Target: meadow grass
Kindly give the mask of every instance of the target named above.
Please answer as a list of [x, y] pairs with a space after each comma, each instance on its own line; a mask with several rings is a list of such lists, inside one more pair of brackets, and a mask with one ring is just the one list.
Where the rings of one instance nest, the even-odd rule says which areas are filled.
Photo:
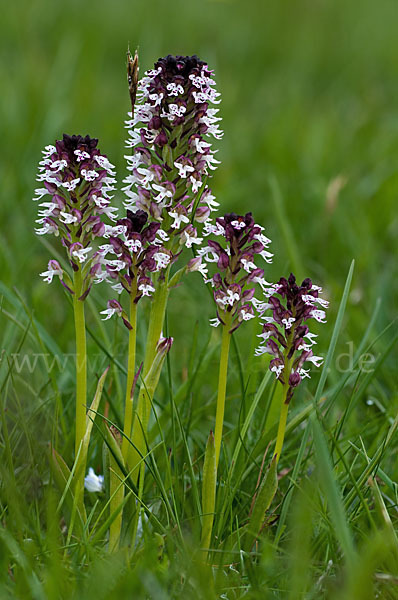
[[[369, 600], [376, 597], [394, 600], [398, 597], [397, 478], [397, 266], [398, 122], [395, 103], [398, 87], [395, 67], [397, 14], [394, 2], [275, 2], [122, 2], [56, 3], [19, 1], [3, 10], [0, 41], [5, 59], [0, 68], [2, 118], [1, 161], [0, 329], [1, 333], [0, 510], [0, 598], [158, 598], [261, 598]], [[86, 494], [88, 523], [78, 536], [69, 537], [64, 517], [68, 510], [68, 493], [58, 494], [48, 460], [50, 444], [71, 466], [74, 450], [74, 347], [72, 307], [59, 285], [46, 286], [38, 277], [48, 261], [49, 242], [33, 235], [36, 208], [31, 201], [38, 158], [42, 147], [65, 132], [95, 135], [120, 175], [124, 174], [122, 122], [128, 106], [124, 59], [127, 43], [139, 47], [142, 70], [167, 53], [197, 54], [215, 67], [222, 103], [224, 137], [220, 145], [221, 166], [213, 180], [213, 190], [223, 210], [252, 211], [273, 242], [274, 260], [264, 275], [270, 282], [293, 270], [300, 277], [311, 276], [325, 288], [330, 304], [327, 325], [316, 331], [325, 364], [296, 394], [289, 413], [284, 449], [279, 466], [279, 486], [259, 542], [250, 553], [241, 548], [238, 524], [246, 523], [265, 453], [275, 441], [279, 415], [278, 393], [264, 358], [253, 358], [257, 329], [250, 321], [232, 339], [216, 509], [209, 569], [199, 557], [202, 469], [207, 436], [214, 424], [220, 335], [207, 325], [213, 308], [197, 274], [171, 292], [165, 331], [176, 338], [155, 395], [148, 439], [141, 545], [131, 559], [125, 550], [109, 555], [106, 548], [109, 509], [107, 496]], [[104, 291], [95, 288], [87, 301], [88, 397], [91, 403], [101, 373], [111, 365], [98, 413], [102, 417], [107, 400], [110, 420], [122, 431], [127, 339], [120, 323], [102, 322], [97, 313], [105, 307]], [[95, 418], [87, 463], [103, 472], [104, 419]], [[149, 305], [138, 321], [137, 356], [143, 357]]]

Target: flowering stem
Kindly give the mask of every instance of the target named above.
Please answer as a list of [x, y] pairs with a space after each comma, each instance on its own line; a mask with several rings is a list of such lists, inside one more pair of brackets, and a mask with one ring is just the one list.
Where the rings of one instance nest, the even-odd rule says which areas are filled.
[[129, 440], [131, 433], [132, 425], [133, 405], [132, 390], [135, 374], [136, 340], [137, 310], [137, 304], [134, 302], [137, 290], [135, 285], [130, 293], [130, 312], [129, 319], [132, 329], [129, 330], [128, 362], [125, 405], [124, 428], [124, 434], [122, 442], [122, 453], [125, 463], [127, 462], [127, 457], [130, 445]]
[[[73, 303], [75, 327], [76, 349], [76, 413], [75, 436], [75, 456], [77, 456], [83, 439], [85, 434], [86, 420], [86, 404], [87, 382], [86, 336], [84, 310], [84, 301], [78, 299], [82, 294], [82, 275], [80, 265], [78, 270], [74, 272], [74, 288]], [[84, 468], [82, 472], [84, 478]]]
[[[169, 291], [168, 286], [168, 270], [164, 280], [159, 282], [153, 297], [150, 315], [142, 377], [144, 381], [156, 356], [156, 348], [162, 333], [168, 296]], [[141, 476], [143, 480], [143, 468], [139, 470], [135, 467], [141, 462], [141, 456], [146, 454], [145, 436], [146, 432], [151, 408], [151, 404], [154, 391], [150, 394], [143, 384], [139, 391], [137, 407], [137, 415], [138, 419], [134, 419], [132, 437], [132, 445], [129, 443], [128, 454], [128, 467], [133, 470], [132, 476], [136, 484], [139, 472], [142, 471]], [[138, 453], [135, 449], [134, 445], [138, 449]]]
[[230, 332], [231, 324], [231, 317], [230, 313], [226, 313], [225, 322], [223, 326], [221, 348], [219, 374], [218, 387], [217, 406], [216, 413], [215, 436], [216, 468], [218, 467], [221, 445], [223, 427], [225, 403], [227, 377], [228, 361], [231, 336]]
[[84, 308], [84, 301], [78, 299], [82, 294], [82, 277], [81, 266], [74, 273], [74, 288], [73, 303], [75, 327], [76, 351], [76, 392], [75, 427], [75, 460], [78, 461], [78, 467], [76, 471], [75, 498], [76, 505], [83, 501], [84, 489], [84, 480], [86, 464], [86, 456], [83, 450], [83, 441], [86, 429], [86, 410], [87, 376], [86, 338]]

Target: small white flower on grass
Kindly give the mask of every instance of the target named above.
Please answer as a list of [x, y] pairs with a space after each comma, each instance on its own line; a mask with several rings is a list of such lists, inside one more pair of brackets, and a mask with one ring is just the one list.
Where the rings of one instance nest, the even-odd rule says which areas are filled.
[[90, 467], [87, 475], [84, 480], [84, 485], [85, 489], [89, 492], [102, 492], [104, 479], [103, 475], [96, 475], [92, 467]]

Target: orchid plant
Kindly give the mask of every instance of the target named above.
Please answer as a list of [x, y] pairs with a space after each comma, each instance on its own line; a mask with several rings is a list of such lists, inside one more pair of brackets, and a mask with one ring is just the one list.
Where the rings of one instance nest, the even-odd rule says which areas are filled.
[[[147, 433], [152, 403], [165, 357], [170, 350], [174, 339], [162, 337], [170, 290], [189, 272], [198, 271], [212, 291], [215, 314], [209, 325], [221, 328], [221, 347], [214, 431], [209, 434], [203, 470], [201, 547], [207, 551], [211, 545], [218, 470], [222, 445], [230, 342], [235, 331], [247, 321], [262, 321], [261, 343], [255, 355], [272, 354], [270, 368], [283, 388], [283, 399], [274, 455], [275, 466], [280, 458], [285, 432], [288, 407], [296, 388], [309, 373], [304, 364], [320, 365], [323, 359], [313, 354], [314, 334], [310, 333], [306, 322], [312, 318], [324, 323], [327, 301], [320, 298], [321, 289], [306, 278], [299, 287], [293, 275], [272, 285], [264, 277], [264, 268], [272, 259], [270, 240], [249, 212], [241, 216], [231, 212], [217, 217], [218, 205], [207, 181], [219, 164], [211, 139], [222, 139], [218, 109], [220, 94], [216, 91], [213, 71], [196, 56], [168, 56], [161, 58], [138, 80], [138, 58], [128, 55], [128, 79], [132, 108], [127, 121], [127, 175], [123, 181], [122, 194], [125, 214], [121, 218], [111, 202], [116, 186], [114, 167], [98, 148], [98, 140], [88, 136], [68, 135], [45, 149], [38, 176], [44, 187], [37, 189], [35, 199], [39, 201], [38, 235], [51, 234], [61, 239], [69, 268], [52, 259], [41, 276], [50, 284], [55, 276], [72, 296], [76, 337], [76, 385], [75, 460], [87, 450], [91, 429], [87, 420], [87, 367], [84, 304], [93, 284], [107, 284], [116, 296], [100, 312], [105, 320], [118, 315], [128, 331], [127, 373], [123, 429], [113, 434], [118, 464], [112, 463], [110, 506], [116, 516], [111, 519], [109, 547], [114, 551], [119, 545], [123, 521], [124, 485], [130, 476], [139, 508], [143, 502]], [[137, 360], [136, 338], [138, 309], [143, 301], [151, 304], [144, 356]], [[84, 480], [85, 454], [76, 471], [76, 493], [82, 496], [83, 482], [90, 493], [102, 490], [103, 480], [91, 469]], [[141, 383], [135, 404], [132, 399], [139, 374]], [[135, 514], [134, 539], [138, 521], [138, 509]], [[99, 396], [97, 392], [94, 406], [98, 408]]]

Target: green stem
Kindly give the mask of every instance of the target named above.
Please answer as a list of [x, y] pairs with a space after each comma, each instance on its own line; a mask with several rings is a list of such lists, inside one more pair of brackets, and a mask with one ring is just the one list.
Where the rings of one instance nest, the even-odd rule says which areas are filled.
[[136, 336], [137, 314], [137, 305], [134, 301], [136, 294], [136, 284], [131, 291], [130, 296], [130, 311], [129, 320], [132, 328], [129, 332], [128, 360], [125, 405], [124, 428], [124, 434], [122, 442], [122, 452], [123, 458], [126, 464], [130, 445], [129, 439], [131, 435], [133, 410], [132, 386], [134, 381], [135, 373], [136, 347]]
[[84, 301], [78, 300], [82, 293], [82, 275], [80, 266], [78, 270], [74, 272], [74, 288], [73, 303], [75, 327], [76, 349], [76, 413], [75, 436], [75, 457], [78, 453], [85, 433], [86, 423], [86, 410], [87, 378], [86, 336], [84, 309]]
[[203, 557], [206, 562], [210, 547], [214, 516], [216, 491], [217, 473], [215, 450], [215, 440], [212, 432], [210, 432], [206, 448], [203, 472], [202, 495], [202, 522], [201, 547], [205, 552]]
[[75, 460], [78, 460], [76, 472], [75, 493], [75, 501], [77, 506], [83, 503], [84, 491], [84, 482], [86, 463], [86, 458], [83, 451], [83, 440], [86, 430], [87, 376], [86, 335], [84, 309], [84, 301], [78, 300], [83, 292], [81, 266], [78, 270], [74, 272], [74, 288], [73, 303], [75, 327], [76, 351], [76, 396], [75, 419]]
[[218, 466], [221, 446], [223, 426], [227, 378], [228, 362], [231, 335], [229, 331], [231, 327], [231, 317], [229, 313], [227, 313], [225, 319], [225, 325], [223, 325], [221, 348], [218, 385], [218, 389], [216, 415], [215, 434], [216, 469]]
[[[138, 480], [139, 471], [142, 471], [141, 478], [143, 480], [143, 464], [140, 469], [136, 468], [141, 460], [141, 455], [146, 455], [146, 445], [145, 440], [153, 396], [155, 390], [151, 393], [146, 389], [144, 385], [141, 385], [138, 397], [137, 404], [136, 418], [134, 418], [132, 436], [132, 445], [129, 445], [127, 462], [130, 470], [133, 470], [132, 475], [133, 480], [136, 484]], [[169, 290], [168, 287], [168, 271], [164, 280], [159, 282], [155, 293], [152, 302], [146, 345], [146, 349], [142, 374], [143, 381], [148, 373], [156, 356], [156, 350], [163, 328]], [[138, 449], [138, 453], [135, 449], [134, 445]]]

